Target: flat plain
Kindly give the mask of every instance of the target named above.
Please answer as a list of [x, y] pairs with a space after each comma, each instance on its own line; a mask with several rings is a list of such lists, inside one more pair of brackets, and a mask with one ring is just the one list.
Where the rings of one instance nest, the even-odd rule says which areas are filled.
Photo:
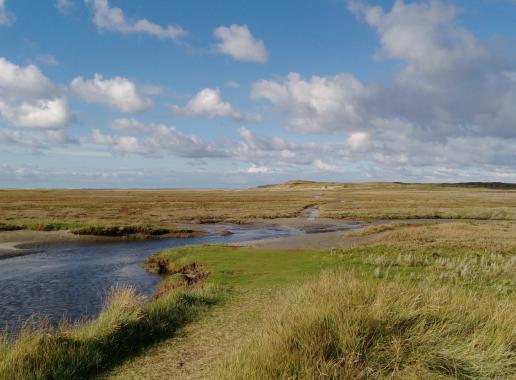
[[[349, 221], [362, 223], [364, 228], [346, 232], [341, 231], [234, 245], [204, 245], [170, 249], [148, 258], [145, 267], [164, 276], [153, 300], [145, 304], [129, 289], [120, 289], [114, 293], [97, 319], [73, 326], [64, 325], [56, 329], [26, 330], [15, 340], [5, 338], [0, 345], [0, 378], [104, 378], [137, 379], [200, 378], [257, 379], [368, 378], [459, 379], [516, 378], [516, 189], [498, 184], [448, 186], [388, 183], [358, 184], [295, 182], [249, 190], [26, 190], [1, 190], [0, 205], [3, 225], [36, 230], [50, 223], [65, 230], [90, 226], [150, 226], [154, 228], [200, 228], [207, 223], [268, 223], [272, 225], [300, 226], [323, 221]], [[318, 209], [317, 221], [306, 221], [306, 211]]]

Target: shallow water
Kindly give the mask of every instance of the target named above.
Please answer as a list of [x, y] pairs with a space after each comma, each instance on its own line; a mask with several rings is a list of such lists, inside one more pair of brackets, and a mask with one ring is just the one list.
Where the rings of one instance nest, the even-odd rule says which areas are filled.
[[25, 321], [34, 321], [43, 318], [54, 324], [63, 319], [74, 320], [96, 316], [100, 310], [105, 295], [112, 286], [133, 286], [140, 294], [151, 295], [159, 281], [159, 276], [147, 273], [141, 266], [142, 261], [148, 256], [168, 248], [193, 244], [216, 243], [226, 243], [267, 238], [298, 235], [303, 232], [285, 228], [229, 226], [209, 226], [208, 231], [215, 234], [220, 230], [227, 229], [233, 234], [225, 236], [207, 236], [194, 238], [149, 240], [141, 241], [130, 240], [113, 242], [50, 244], [38, 246], [38, 253], [0, 260], [0, 323], [6, 325], [9, 331], [14, 331]]

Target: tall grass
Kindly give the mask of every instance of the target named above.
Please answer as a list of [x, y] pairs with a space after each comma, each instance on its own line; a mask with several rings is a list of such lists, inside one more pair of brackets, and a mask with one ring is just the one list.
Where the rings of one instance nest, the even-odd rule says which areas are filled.
[[443, 379], [448, 378], [469, 379], [516, 378], [516, 299], [510, 296], [494, 299], [490, 295], [468, 292], [465, 288], [436, 286], [429, 288], [359, 278], [351, 274], [332, 272], [324, 272], [317, 280], [300, 287], [290, 289], [269, 312], [263, 329], [258, 332], [253, 344], [236, 353], [233, 361], [227, 363], [219, 377], [231, 379], [367, 379], [397, 378], [402, 379]]
[[164, 294], [147, 304], [132, 289], [122, 288], [112, 292], [98, 318], [89, 322], [72, 326], [62, 326], [57, 329], [36, 330], [27, 328], [14, 340], [4, 337], [0, 342], [0, 380], [33, 379], [69, 379], [86, 378], [99, 373], [135, 354], [148, 345], [171, 336], [183, 325], [194, 318], [198, 312], [217, 301], [218, 297], [216, 290], [208, 288], [204, 289], [178, 289]]

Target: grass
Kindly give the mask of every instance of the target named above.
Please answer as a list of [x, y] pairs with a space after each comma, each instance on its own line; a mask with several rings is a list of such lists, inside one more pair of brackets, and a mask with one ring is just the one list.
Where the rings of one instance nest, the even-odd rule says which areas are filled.
[[182, 227], [164, 228], [154, 227], [146, 225], [136, 225], [114, 226], [100, 226], [89, 226], [71, 229], [71, 233], [79, 235], [108, 236], [113, 237], [126, 237], [131, 236], [154, 237], [158, 236], [171, 235], [184, 238], [189, 237], [198, 236], [203, 232], [192, 228], [180, 228]]
[[322, 217], [373, 220], [389, 220], [346, 235], [348, 245], [329, 249], [299, 251], [228, 246], [192, 246], [171, 249], [151, 257], [145, 264], [148, 270], [166, 275], [153, 301], [144, 303], [128, 289], [111, 299], [97, 319], [71, 326], [66, 324], [54, 330], [25, 330], [18, 339], [0, 342], [0, 378], [85, 378], [95, 376], [124, 379], [191, 378], [309, 379], [314, 378], [457, 378], [461, 379], [516, 378], [516, 193], [511, 188], [397, 184], [330, 184], [295, 182], [260, 189], [221, 191], [42, 191], [0, 192], [0, 208], [5, 206], [4, 225], [23, 226], [54, 223], [59, 227], [79, 224], [76, 228], [121, 226], [145, 226], [150, 229], [172, 228], [179, 222], [248, 221], [298, 215], [307, 205], [316, 204]]
[[127, 358], [136, 354], [148, 345], [170, 337], [182, 326], [189, 322], [203, 310], [217, 302], [222, 295], [213, 288], [187, 290], [181, 289], [164, 294], [146, 305], [132, 289], [118, 289], [107, 299], [105, 307], [95, 320], [71, 326], [63, 325], [56, 330], [50, 328], [34, 330], [27, 328], [14, 340], [5, 337], [0, 344], [0, 379], [61, 379], [86, 378], [106, 370]]
[[[175, 248], [151, 257], [145, 264], [149, 270], [166, 274], [155, 299], [145, 304], [133, 293], [127, 290], [112, 299], [96, 320], [74, 326], [63, 326], [55, 331], [24, 331], [17, 340], [0, 343], [0, 378], [84, 378], [99, 374], [115, 378], [244, 378], [461, 378], [468, 379], [516, 377], [516, 337], [515, 333], [516, 287], [516, 223], [487, 221], [434, 224], [400, 224], [365, 233], [357, 246], [314, 251], [268, 250], [230, 246], [194, 246]], [[194, 340], [173, 338], [180, 331], [190, 331]], [[187, 372], [181, 372], [186, 360], [200, 365]], [[240, 316], [244, 309], [247, 317]]]
[[194, 246], [175, 248], [154, 256], [145, 263], [151, 271], [156, 271], [155, 261], [162, 259], [166, 260], [171, 268], [181, 268], [189, 265], [194, 262], [203, 263], [210, 273], [208, 283], [231, 289], [253, 289], [272, 288], [293, 282], [299, 281], [324, 269], [342, 263], [339, 258], [331, 255], [326, 251], [321, 251], [259, 250], [252, 248], [229, 246]]
[[1, 223], [19, 225], [31, 229], [51, 223], [55, 225], [84, 227], [93, 226], [134, 226], [143, 225], [158, 228], [172, 228], [179, 223], [217, 223], [221, 222], [246, 223], [266, 219], [289, 218], [298, 215], [306, 206], [315, 204], [319, 209], [321, 218], [360, 220], [445, 219], [516, 220], [516, 190], [510, 187], [504, 188], [475, 187], [466, 185], [454, 187], [434, 184], [410, 184], [388, 183], [348, 184], [295, 181], [284, 184], [244, 190], [0, 190]]
[[325, 272], [316, 280], [288, 290], [274, 303], [261, 331], [256, 334], [253, 344], [237, 354], [237, 360], [229, 363], [219, 378], [236, 379], [359, 379], [379, 378], [422, 379], [450, 378], [465, 379], [510, 378], [515, 375], [516, 358], [515, 354], [516, 326], [515, 302], [508, 299], [495, 299], [488, 295], [473, 293], [460, 288], [408, 286], [400, 283], [380, 282], [341, 272]]

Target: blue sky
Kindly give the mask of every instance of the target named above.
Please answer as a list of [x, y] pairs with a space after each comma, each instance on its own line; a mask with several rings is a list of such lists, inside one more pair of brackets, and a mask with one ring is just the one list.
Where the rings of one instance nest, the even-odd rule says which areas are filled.
[[346, 1], [328, 0], [280, 1], [50, 0], [0, 0], [0, 187], [244, 187], [296, 178], [343, 181], [516, 181], [516, 2], [510, 0], [440, 1]]

